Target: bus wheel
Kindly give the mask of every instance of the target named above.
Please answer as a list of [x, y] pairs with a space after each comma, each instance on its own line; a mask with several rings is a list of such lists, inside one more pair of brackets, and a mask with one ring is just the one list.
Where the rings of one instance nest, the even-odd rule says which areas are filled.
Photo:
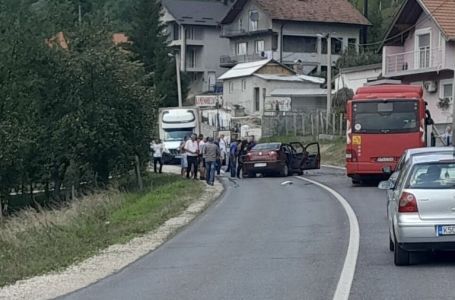
[[355, 185], [361, 184], [361, 181], [357, 179], [352, 179], [352, 184]]

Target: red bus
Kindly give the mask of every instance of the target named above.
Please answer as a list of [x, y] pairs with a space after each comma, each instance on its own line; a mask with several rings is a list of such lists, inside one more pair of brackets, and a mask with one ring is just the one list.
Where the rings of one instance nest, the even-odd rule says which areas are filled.
[[386, 177], [395, 170], [396, 165], [404, 150], [411, 148], [426, 147], [426, 125], [432, 122], [429, 113], [426, 109], [426, 103], [423, 98], [423, 91], [420, 86], [406, 85], [378, 85], [363, 87], [358, 89], [352, 100], [348, 100], [346, 108], [347, 128], [346, 166], [348, 176], [352, 178], [352, 183], [359, 183], [363, 180], [380, 177]]

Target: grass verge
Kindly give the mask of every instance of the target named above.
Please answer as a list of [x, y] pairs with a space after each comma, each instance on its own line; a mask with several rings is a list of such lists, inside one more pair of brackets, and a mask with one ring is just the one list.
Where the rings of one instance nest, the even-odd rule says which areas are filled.
[[23, 211], [0, 224], [0, 286], [11, 284], [18, 280], [46, 273], [63, 269], [74, 263], [81, 261], [95, 254], [100, 250], [114, 244], [126, 242], [133, 238], [144, 234], [158, 227], [168, 219], [180, 214], [196, 199], [203, 193], [203, 185], [199, 182], [189, 181], [175, 175], [151, 175], [145, 179], [145, 185], [150, 190], [140, 193], [121, 193], [117, 191], [113, 191], [92, 195], [71, 203], [67, 206], [59, 209], [37, 212], [31, 209]]
[[[345, 138], [340, 137], [331, 141], [327, 140], [323, 140], [319, 141], [320, 145], [321, 157], [321, 163], [324, 164], [345, 167], [345, 151], [346, 143]], [[279, 142], [286, 143], [298, 141], [304, 144], [315, 142], [314, 138], [310, 136], [297, 136], [289, 135], [287, 136], [274, 136], [266, 138], [261, 139], [261, 142]]]

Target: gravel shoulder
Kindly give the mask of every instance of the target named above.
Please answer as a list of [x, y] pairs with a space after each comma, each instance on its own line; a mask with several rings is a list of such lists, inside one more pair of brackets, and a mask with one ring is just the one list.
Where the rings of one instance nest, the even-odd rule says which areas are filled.
[[[211, 202], [218, 198], [223, 193], [223, 185], [217, 181], [214, 186], [206, 186], [204, 194], [200, 199], [196, 200], [180, 215], [174, 218], [168, 220], [156, 230], [149, 233], [141, 237], [135, 238], [125, 244], [112, 245], [98, 254], [78, 264], [72, 266], [61, 272], [52, 273], [23, 280], [17, 282], [13, 285], [7, 286], [0, 289], [0, 299], [50, 299], [64, 295], [85, 287], [104, 278], [117, 272], [148, 253], [156, 249], [174, 235], [179, 229], [188, 224], [207, 208]], [[166, 166], [165, 171], [171, 173], [179, 173], [179, 168]]]

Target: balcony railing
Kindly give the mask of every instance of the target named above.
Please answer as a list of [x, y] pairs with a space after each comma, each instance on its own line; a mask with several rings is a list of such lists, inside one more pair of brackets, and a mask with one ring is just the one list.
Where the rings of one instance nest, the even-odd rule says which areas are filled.
[[385, 62], [385, 70], [387, 74], [394, 73], [408, 73], [414, 71], [421, 71], [437, 69], [441, 69], [443, 66], [443, 61], [442, 50], [439, 48], [428, 48], [420, 50], [400, 53], [390, 54], [386, 53]]
[[243, 36], [254, 35], [272, 33], [271, 29], [260, 28], [256, 29], [241, 29], [237, 28], [234, 26], [223, 26], [221, 34], [222, 37], [230, 37]]

